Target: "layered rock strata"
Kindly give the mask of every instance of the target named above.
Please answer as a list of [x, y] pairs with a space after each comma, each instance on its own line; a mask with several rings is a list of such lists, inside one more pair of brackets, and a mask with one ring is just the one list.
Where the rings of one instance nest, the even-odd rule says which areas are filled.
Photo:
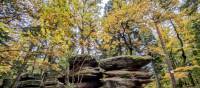
[[151, 74], [147, 71], [141, 68], [144, 66], [150, 63], [151, 59], [151, 57], [147, 56], [119, 56], [110, 58], [102, 59], [98, 62], [92, 57], [88, 55], [79, 55], [81, 56], [76, 56], [72, 58], [70, 58], [70, 71], [69, 75], [70, 83], [73, 83], [75, 88], [143, 88], [143, 86], [151, 81], [150, 76], [151, 78]]
[[151, 59], [151, 57], [147, 56], [142, 56], [144, 57], [138, 56], [116, 56], [118, 57], [114, 57], [100, 60], [100, 66], [103, 70], [104, 68], [103, 77], [101, 80], [103, 84], [101, 88], [143, 88], [145, 84], [146, 84], [152, 81], [150, 78], [151, 78], [151, 74], [147, 71], [145, 71], [142, 67], [150, 63]]

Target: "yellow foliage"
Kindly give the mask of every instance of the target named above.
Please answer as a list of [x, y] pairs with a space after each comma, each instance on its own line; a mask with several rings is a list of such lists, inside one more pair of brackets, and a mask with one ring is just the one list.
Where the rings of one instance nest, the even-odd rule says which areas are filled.
[[50, 64], [48, 61], [41, 61], [43, 62], [38, 62], [39, 64], [39, 68], [45, 70], [47, 70]]
[[50, 65], [52, 69], [53, 70], [58, 71], [62, 70], [60, 69], [58, 64], [52, 64]]
[[119, 28], [122, 22], [127, 22], [125, 21], [131, 20], [138, 21], [143, 20], [143, 15], [144, 17], [143, 13], [144, 15], [150, 8], [149, 9], [150, 3], [150, 1], [148, 0], [144, 0], [139, 3], [135, 3], [129, 4], [121, 8], [116, 9], [108, 14], [108, 15], [105, 19], [103, 24], [104, 24], [105, 29], [114, 28], [116, 29]]
[[[174, 74], [175, 78], [179, 79], [183, 78], [187, 78], [188, 77], [188, 73], [186, 72], [175, 72]], [[169, 79], [170, 79], [170, 77], [169, 73], [166, 73], [164, 77], [164, 78]]]
[[[188, 71], [193, 70], [195, 68], [200, 68], [200, 66], [196, 65], [192, 66], [179, 67], [174, 70], [174, 74], [175, 78], [179, 79], [182, 78], [187, 78], [188, 76]], [[164, 77], [164, 78], [169, 79], [170, 79], [169, 73], [166, 73]]]
[[57, 64], [51, 64], [47, 61], [38, 61], [37, 63], [40, 69], [44, 70], [51, 69], [56, 71], [60, 71], [59, 65]]
[[103, 33], [102, 36], [102, 38], [106, 44], [107, 43], [111, 41], [110, 40], [112, 39], [112, 35], [111, 37], [108, 33]]
[[194, 59], [192, 60], [192, 64], [197, 65], [198, 65], [198, 61]]
[[11, 69], [11, 66], [9, 65], [0, 65], [0, 77], [3, 73], [4, 74], [8, 73]]
[[105, 49], [109, 49], [110, 47], [109, 43], [108, 45], [107, 43], [106, 46], [105, 44], [103, 48]]
[[174, 74], [175, 78], [181, 79], [179, 78], [187, 78], [187, 72], [177, 72]]
[[200, 68], [200, 66], [196, 65], [192, 66], [179, 67], [174, 70], [176, 72], [185, 72], [191, 70], [193, 70], [195, 68]]
[[157, 88], [157, 85], [155, 80], [150, 83], [144, 86], [144, 88]]
[[163, 50], [162, 50], [161, 46], [148, 46], [150, 52], [151, 52], [155, 54], [159, 54], [164, 56]]

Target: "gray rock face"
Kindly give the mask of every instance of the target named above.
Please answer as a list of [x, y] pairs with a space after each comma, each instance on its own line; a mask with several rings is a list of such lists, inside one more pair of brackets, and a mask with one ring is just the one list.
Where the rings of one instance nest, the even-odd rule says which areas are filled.
[[143, 66], [144, 66], [150, 62], [151, 58], [152, 57], [146, 56], [132, 56], [126, 55], [128, 56], [121, 56], [113, 57], [105, 59], [100, 60], [100, 66], [102, 69], [109, 70], [116, 70], [120, 69], [135, 70], [139, 69]]
[[102, 80], [104, 84], [102, 87], [103, 88], [133, 88], [137, 85], [133, 82], [135, 81], [131, 79], [127, 79], [118, 77], [114, 77], [110, 78], [106, 78], [102, 79]]
[[112, 71], [107, 71], [103, 73], [105, 77], [114, 77], [129, 78], [137, 78], [144, 79], [148, 79], [152, 76], [147, 72], [137, 71], [129, 71], [119, 70], [116, 70]]
[[150, 80], [151, 75], [146, 71], [142, 70], [142, 67], [146, 65], [151, 62], [151, 57], [147, 56], [121, 56], [113, 57], [105, 59], [101, 59], [99, 62], [99, 64], [94, 58], [90, 56], [89, 56], [82, 55], [78, 56], [71, 58], [70, 63], [70, 76], [69, 74], [70, 82], [75, 84], [75, 88], [142, 88], [144, 84], [151, 82], [151, 78]]
[[100, 78], [102, 78], [102, 72], [101, 74], [100, 70], [98, 66], [98, 63], [95, 58], [92, 57], [88, 55], [79, 55], [81, 56], [76, 56], [71, 58], [70, 63], [69, 61], [70, 66], [69, 79], [71, 83], [74, 83], [75, 87], [76, 88], [97, 88], [101, 85]]
[[64, 85], [57, 80], [56, 76], [47, 76], [45, 79], [47, 80], [42, 81], [42, 76], [39, 74], [23, 74], [20, 79], [18, 83], [17, 88], [64, 88]]
[[[100, 60], [98, 63], [95, 58], [88, 55], [79, 55], [81, 56], [76, 56], [71, 58], [69, 62], [70, 66], [69, 69], [69, 73], [67, 77], [68, 82], [72, 83], [74, 87], [72, 88], [143, 88], [145, 84], [146, 84], [152, 81], [151, 78], [151, 74], [147, 71], [141, 68], [151, 62], [151, 57], [147, 56], [119, 56]], [[22, 75], [18, 83], [18, 88], [64, 88], [64, 84], [65, 82], [62, 83], [57, 80], [63, 80], [65, 81], [66, 76], [64, 77], [60, 77], [58, 73], [53, 74], [52, 72], [46, 74], [45, 79], [46, 80], [42, 80], [42, 78], [41, 74], [26, 74]]]
[[100, 60], [100, 66], [103, 70], [104, 68], [103, 77], [105, 77], [101, 79], [101, 80], [103, 84], [101, 87], [102, 88], [142, 88], [145, 86], [142, 86], [152, 81], [150, 78], [151, 78], [151, 74], [141, 68], [151, 62], [151, 57], [147, 56], [116, 56], [118, 57], [114, 57]]
[[129, 78], [125, 78], [117, 77], [114, 77], [110, 78], [106, 78], [102, 79], [102, 82], [105, 84], [101, 87], [104, 88], [142, 88], [142, 84], [151, 82], [153, 80], [147, 79], [149, 80], [145, 79], [137, 79], [131, 78], [133, 79]]

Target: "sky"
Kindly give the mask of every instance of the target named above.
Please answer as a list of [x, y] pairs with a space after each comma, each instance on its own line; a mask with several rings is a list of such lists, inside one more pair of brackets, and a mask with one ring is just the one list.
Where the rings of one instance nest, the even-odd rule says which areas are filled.
[[105, 4], [110, 0], [102, 0], [101, 5], [100, 3], [101, 8], [100, 12], [101, 12], [100, 16], [102, 17], [104, 14], [104, 10]]

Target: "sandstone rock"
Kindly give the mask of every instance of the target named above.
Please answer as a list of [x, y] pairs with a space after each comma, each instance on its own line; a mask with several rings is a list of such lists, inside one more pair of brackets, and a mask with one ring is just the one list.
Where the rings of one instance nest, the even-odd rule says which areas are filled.
[[[143, 85], [146, 84], [152, 81], [150, 78], [151, 76], [152, 75], [147, 72], [149, 71], [144, 71], [144, 70], [141, 68], [151, 62], [151, 57], [147, 56], [120, 56], [104, 59], [100, 60], [99, 63], [96, 61], [94, 57], [87, 55], [78, 55], [78, 56], [71, 57], [69, 62], [70, 66], [69, 70], [70, 70], [68, 75], [66, 75], [70, 83], [73, 84], [73, 88], [143, 88], [142, 84]], [[65, 77], [60, 77], [59, 80], [65, 80]], [[100, 68], [99, 66], [100, 64]]]
[[27, 80], [25, 81], [19, 81], [21, 82], [17, 85], [21, 88], [26, 87], [40, 87], [41, 84], [41, 80]]
[[99, 68], [95, 67], [83, 67], [81, 68], [80, 68], [79, 72], [78, 70], [76, 74], [99, 74], [100, 73]]
[[141, 67], [146, 65], [147, 64], [151, 61], [151, 57], [149, 56], [130, 56], [126, 55], [124, 56], [120, 56], [104, 59], [100, 60], [100, 67], [106, 70], [110, 70], [108, 71], [113, 70], [123, 69], [132, 70], [137, 70], [141, 68]]
[[0, 79], [0, 87], [4, 86], [3, 85], [3, 79]]
[[55, 85], [54, 83], [49, 85], [45, 85], [45, 87], [43, 88], [64, 88], [66, 87], [62, 84], [64, 83], [57, 82]]
[[75, 85], [75, 88], [99, 88], [99, 86], [103, 85], [99, 82], [94, 82], [96, 81], [92, 82], [87, 82], [75, 83], [76, 87]]
[[57, 76], [51, 76], [53, 75], [49, 76], [49, 78], [47, 75], [45, 82], [44, 80], [44, 84], [45, 88], [65, 88], [63, 83], [60, 83], [56, 77]]
[[13, 79], [3, 79], [3, 85], [0, 86], [0, 88], [10, 88], [11, 83], [12, 85]]
[[75, 82], [82, 80], [81, 81], [85, 82], [91, 80], [89, 81], [94, 80], [92, 81], [98, 80], [102, 77], [102, 73], [98, 70], [100, 69], [96, 67], [83, 67], [79, 69], [80, 70], [75, 72], [71, 71], [69, 75], [70, 80], [74, 80], [72, 81]]
[[21, 75], [20, 80], [20, 81], [33, 79], [34, 80], [41, 80], [42, 79], [40, 74], [31, 74], [25, 73]]
[[136, 84], [133, 83], [135, 82], [131, 79], [128, 79], [116, 77], [112, 77], [114, 78], [106, 78], [102, 79], [103, 85], [101, 88], [135, 88]]
[[149, 79], [151, 76], [151, 74], [147, 72], [137, 71], [127, 71], [119, 70], [115, 70], [113, 71], [109, 71], [102, 73], [106, 76], [104, 77], [115, 77], [128, 78], [136, 78], [145, 79]]
[[153, 80], [147, 79], [138, 79], [124, 78], [117, 77], [113, 77], [111, 78], [106, 78], [102, 79], [103, 84], [102, 88], [143, 88], [142, 84], [151, 82]]
[[71, 60], [69, 62], [70, 66], [69, 70], [70, 70], [68, 77], [71, 84], [72, 83], [73, 83], [75, 87], [76, 88], [98, 88], [99, 86], [99, 84], [101, 84], [99, 79], [102, 78], [102, 74], [99, 69], [98, 65], [98, 61], [97, 63], [96, 59], [89, 55], [77, 55], [79, 56], [75, 56], [69, 59]]
[[26, 73], [22, 74], [19, 81], [18, 80], [17, 88], [23, 88], [28, 87], [28, 88], [32, 87], [39, 88], [41, 84], [41, 75], [39, 74], [33, 74]]
[[64, 88], [64, 84], [60, 83], [57, 78], [55, 74], [54, 73], [54, 77], [53, 74], [47, 74], [45, 77], [44, 83], [43, 80], [42, 82], [41, 75], [37, 74], [30, 74], [26, 73], [21, 76], [17, 86], [17, 88]]

